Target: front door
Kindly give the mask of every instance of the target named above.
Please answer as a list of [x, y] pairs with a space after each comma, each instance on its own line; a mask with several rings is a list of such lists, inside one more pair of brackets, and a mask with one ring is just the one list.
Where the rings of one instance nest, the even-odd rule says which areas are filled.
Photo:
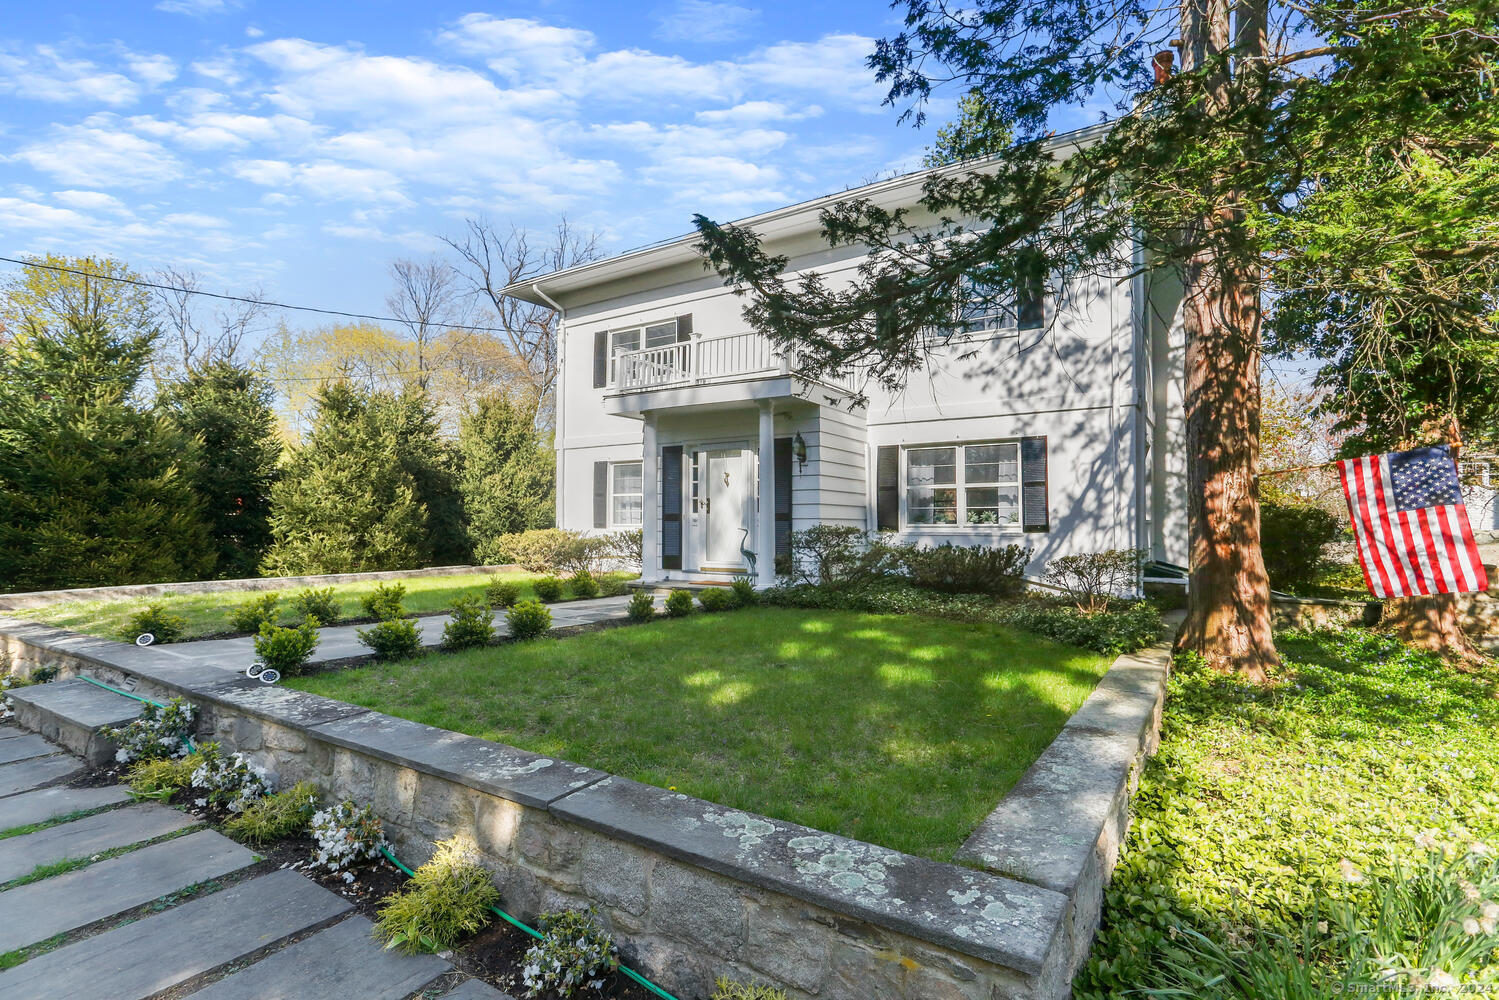
[[706, 480], [705, 541], [704, 564], [716, 567], [740, 567], [745, 563], [740, 550], [748, 548], [745, 512], [749, 486], [744, 451], [740, 449], [712, 450], [706, 453]]

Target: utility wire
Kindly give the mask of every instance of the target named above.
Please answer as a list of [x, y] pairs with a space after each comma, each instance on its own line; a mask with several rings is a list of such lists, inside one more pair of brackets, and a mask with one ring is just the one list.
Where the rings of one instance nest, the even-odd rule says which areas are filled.
[[[410, 326], [413, 321], [394, 317], [359, 313], [282, 303], [268, 300], [210, 292], [142, 280], [107, 275], [55, 265], [0, 256], [0, 262], [47, 270], [182, 294], [203, 296], [219, 300], [245, 303], [263, 307], [315, 313], [346, 318], [361, 319]], [[432, 324], [447, 329], [460, 329], [478, 332], [509, 333], [505, 328], [481, 326], [458, 323]]]

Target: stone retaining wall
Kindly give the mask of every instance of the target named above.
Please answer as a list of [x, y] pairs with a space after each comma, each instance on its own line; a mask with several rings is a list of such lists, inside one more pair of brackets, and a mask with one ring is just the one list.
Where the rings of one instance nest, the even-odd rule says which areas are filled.
[[179, 594], [264, 591], [328, 586], [334, 584], [514, 571], [522, 569], [518, 564], [433, 567], [421, 569], [338, 574], [164, 583], [5, 594], [0, 594], [0, 612], [17, 611], [71, 601], [124, 600]]
[[1102, 892], [1128, 821], [1128, 799], [1140, 761], [1154, 748], [1169, 653], [1166, 645], [1118, 661], [1085, 705], [963, 849], [970, 867], [938, 863], [769, 818], [747, 814], [587, 768], [312, 695], [167, 661], [150, 650], [38, 626], [0, 628], [0, 640], [22, 668], [49, 662], [160, 698], [184, 695], [201, 708], [201, 735], [253, 755], [286, 782], [311, 779], [331, 797], [373, 803], [397, 852], [411, 865], [425, 860], [434, 840], [462, 833], [474, 837], [492, 866], [506, 907], [526, 919], [557, 908], [593, 905], [620, 940], [627, 961], [684, 999], [708, 994], [719, 974], [782, 985], [795, 996], [855, 1000], [1058, 1000], [1070, 996], [1070, 978], [1086, 956], [1098, 923]]

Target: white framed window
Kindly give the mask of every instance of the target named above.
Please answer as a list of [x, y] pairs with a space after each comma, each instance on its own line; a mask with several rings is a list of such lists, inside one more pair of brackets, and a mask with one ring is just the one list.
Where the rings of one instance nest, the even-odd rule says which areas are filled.
[[618, 358], [622, 353], [669, 345], [677, 342], [677, 322], [675, 318], [665, 322], [609, 331], [609, 360], [608, 383], [613, 386], [619, 380]]
[[988, 527], [1019, 527], [1021, 519], [1021, 497], [1019, 445], [1015, 440], [904, 448], [904, 521], [908, 526]]
[[958, 328], [960, 335], [972, 335], [984, 333], [999, 333], [1013, 336], [1022, 331], [1040, 329], [1045, 324], [1047, 300], [1043, 276], [1036, 274], [1024, 276], [1014, 283], [1007, 282], [1003, 285], [990, 284], [967, 277], [962, 279], [956, 308]]
[[609, 527], [640, 527], [643, 522], [643, 463], [639, 461], [611, 463], [609, 469]]

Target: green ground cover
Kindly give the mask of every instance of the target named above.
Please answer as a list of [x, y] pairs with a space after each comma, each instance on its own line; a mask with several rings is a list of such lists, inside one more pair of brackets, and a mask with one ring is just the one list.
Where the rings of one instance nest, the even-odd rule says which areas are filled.
[[[1351, 630], [1282, 634], [1277, 641], [1285, 661], [1271, 689], [1251, 687], [1188, 662], [1179, 662], [1168, 695], [1160, 753], [1147, 766], [1134, 807], [1135, 818], [1106, 900], [1103, 930], [1074, 988], [1077, 998], [1140, 996], [1287, 998], [1331, 996], [1366, 988], [1369, 995], [1424, 994], [1418, 983], [1440, 981], [1435, 973], [1499, 979], [1499, 942], [1479, 905], [1499, 906], [1492, 855], [1499, 838], [1499, 667], [1467, 674], [1380, 634]], [[1433, 904], [1428, 869], [1448, 898], [1446, 908]], [[1462, 945], [1478, 949], [1471, 962], [1455, 953]]]
[[[131, 615], [150, 604], [161, 604], [169, 612], [187, 618], [188, 627], [178, 642], [232, 631], [228, 620], [230, 609], [265, 592], [225, 591], [124, 600], [66, 602], [44, 607], [15, 612], [0, 617], [38, 622], [102, 637], [117, 638], [124, 636]], [[406, 587], [404, 606], [408, 616], [446, 612], [457, 597], [483, 596], [485, 584], [497, 577], [515, 582], [521, 589], [520, 600], [535, 598], [532, 582], [545, 574], [519, 571], [495, 575], [479, 573], [450, 576], [417, 577], [391, 581], [366, 582], [331, 585], [343, 613], [339, 621], [362, 619], [364, 615], [359, 601], [381, 583], [398, 583]], [[281, 589], [280, 624], [289, 625], [296, 622], [289, 600], [300, 588]], [[626, 580], [634, 574], [611, 574]]]
[[597, 768], [709, 800], [945, 861], [1048, 744], [1107, 669], [1112, 659], [986, 623], [965, 623], [906, 615], [760, 608], [657, 622], [563, 639], [547, 639], [293, 678], [290, 686]]

